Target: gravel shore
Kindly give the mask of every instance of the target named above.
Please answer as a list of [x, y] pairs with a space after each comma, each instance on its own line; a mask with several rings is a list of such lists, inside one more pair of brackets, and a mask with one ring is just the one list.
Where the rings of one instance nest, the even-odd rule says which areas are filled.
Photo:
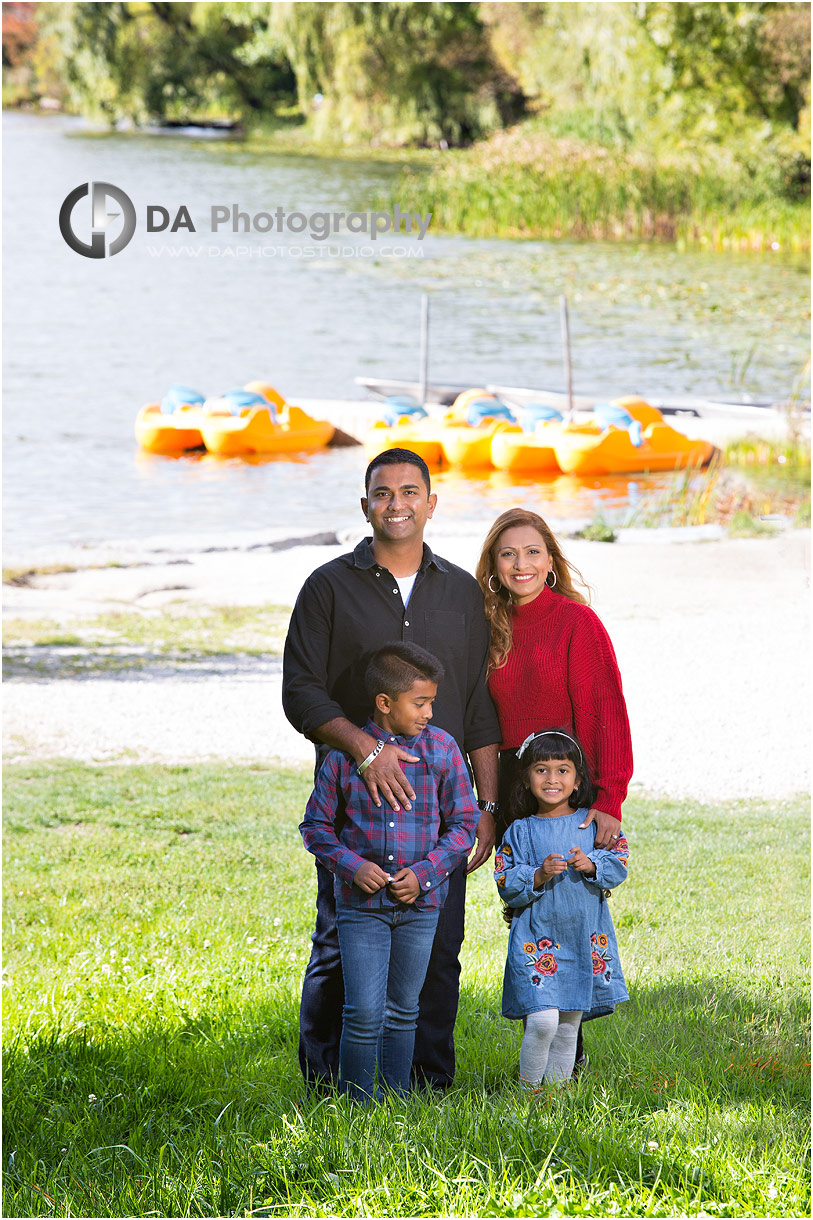
[[[706, 799], [733, 797], [782, 797], [809, 789], [809, 531], [788, 531], [774, 538], [709, 541], [708, 534], [650, 531], [615, 545], [568, 541], [564, 549], [594, 589], [593, 605], [613, 638], [628, 700], [635, 756], [634, 789]], [[4, 747], [6, 760], [62, 757], [89, 761], [246, 762], [275, 758], [304, 766], [312, 757], [312, 747], [286, 723], [280, 707], [281, 659], [244, 657], [218, 657], [199, 664], [152, 663], [130, 673], [92, 670], [87, 676], [36, 680], [13, 678], [5, 683]], [[311, 569], [350, 548], [353, 538], [317, 545], [289, 545], [279, 539], [267, 545], [231, 543], [222, 550], [171, 549], [83, 552], [82, 563], [138, 562], [142, 567], [82, 567], [79, 571], [33, 577], [28, 584], [6, 589], [4, 617], [69, 621], [120, 609], [144, 611], [179, 602], [192, 606], [291, 604]], [[472, 571], [482, 534], [446, 534], [433, 523], [426, 538], [437, 552]]]

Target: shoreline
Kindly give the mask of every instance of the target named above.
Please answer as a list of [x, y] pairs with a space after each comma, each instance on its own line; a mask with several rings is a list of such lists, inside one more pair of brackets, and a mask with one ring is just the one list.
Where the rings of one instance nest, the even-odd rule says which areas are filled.
[[[618, 657], [630, 713], [636, 761], [632, 790], [713, 799], [788, 796], [809, 789], [808, 603], [810, 530], [788, 530], [772, 538], [746, 539], [711, 538], [701, 530], [675, 531], [670, 544], [657, 546], [659, 531], [644, 531], [624, 545], [566, 540], [565, 552], [593, 587], [592, 605], [608, 629]], [[6, 681], [5, 752], [7, 761], [68, 758], [94, 762], [201, 762], [208, 758], [237, 764], [274, 758], [306, 767], [313, 748], [286, 723], [280, 706], [281, 660], [278, 649], [262, 656], [223, 652], [202, 661], [142, 648], [128, 651], [140, 664], [113, 665], [91, 646], [87, 672], [68, 677], [12, 676]], [[243, 539], [243, 549], [199, 549], [156, 554], [139, 566], [94, 567], [33, 577], [27, 585], [5, 587], [4, 618], [48, 622], [78, 629], [103, 615], [136, 614], [146, 620], [156, 616], [201, 614], [217, 607], [291, 606], [304, 580], [314, 568], [347, 551], [364, 534], [361, 529], [318, 544], [290, 545], [283, 538]], [[426, 540], [439, 554], [471, 571], [479, 553], [482, 531], [453, 532], [432, 521]], [[71, 645], [29, 646], [31, 657], [54, 658]]]

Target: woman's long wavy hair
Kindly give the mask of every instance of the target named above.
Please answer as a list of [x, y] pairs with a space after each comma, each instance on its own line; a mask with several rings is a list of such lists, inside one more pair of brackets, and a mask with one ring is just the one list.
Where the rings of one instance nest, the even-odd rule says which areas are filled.
[[[491, 642], [488, 671], [492, 672], [505, 664], [512, 642], [511, 598], [509, 592], [500, 584], [496, 594], [490, 586], [490, 582], [497, 585], [496, 560], [500, 536], [508, 529], [519, 526], [530, 526], [539, 533], [551, 558], [556, 578], [555, 591], [560, 594], [582, 604], [589, 604], [589, 587], [578, 570], [565, 556], [556, 538], [543, 518], [531, 510], [517, 507], [508, 510], [499, 516], [487, 534], [476, 569], [476, 577], [483, 593], [485, 609], [491, 632]], [[574, 582], [581, 586], [585, 594], [574, 587]]]

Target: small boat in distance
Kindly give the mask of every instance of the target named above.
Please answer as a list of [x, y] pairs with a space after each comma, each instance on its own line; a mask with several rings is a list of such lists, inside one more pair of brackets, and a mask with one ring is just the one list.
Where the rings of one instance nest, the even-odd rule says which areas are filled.
[[[723, 417], [740, 414], [751, 417], [757, 422], [760, 413], [784, 407], [785, 403], [765, 398], [758, 398], [747, 394], [722, 398], [673, 394], [659, 395], [647, 395], [647, 401], [664, 415], [685, 415], [697, 417]], [[510, 386], [488, 383], [484, 389], [511, 406], [522, 407], [532, 402], [545, 403], [560, 410], [567, 410], [568, 404], [567, 395], [561, 391]], [[408, 395], [417, 399], [419, 391], [418, 382], [408, 380], [355, 377], [355, 383], [367, 389], [372, 397], [382, 400], [395, 396]], [[426, 385], [426, 403], [450, 406], [461, 393], [468, 389], [469, 385], [431, 382]], [[607, 393], [573, 394], [573, 409], [580, 412], [591, 412], [596, 403], [607, 399]], [[810, 412], [809, 402], [794, 404], [794, 409], [802, 414]]]
[[[420, 388], [418, 381], [356, 377], [355, 383], [365, 388], [375, 399], [386, 400], [391, 397], [405, 395], [418, 399]], [[426, 388], [425, 403], [451, 406], [459, 395], [471, 387], [467, 384], [427, 383]]]
[[240, 122], [226, 119], [190, 120], [163, 119], [134, 129], [139, 133], [163, 136], [176, 136], [200, 139], [242, 139], [245, 135], [245, 128]]

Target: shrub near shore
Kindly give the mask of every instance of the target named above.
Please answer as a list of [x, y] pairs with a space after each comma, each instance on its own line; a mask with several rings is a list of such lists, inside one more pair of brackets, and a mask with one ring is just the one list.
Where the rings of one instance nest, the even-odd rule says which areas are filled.
[[574, 1087], [530, 1103], [516, 1086], [520, 1029], [498, 1016], [505, 937], [489, 869], [470, 878], [458, 1037], [458, 1085], [449, 1097], [351, 1109], [342, 1098], [305, 1099], [296, 1059], [298, 997], [313, 918], [314, 871], [296, 830], [311, 781], [308, 771], [224, 766], [92, 766], [61, 762], [6, 767], [4, 1216], [638, 1215], [793, 1216], [808, 1214], [808, 937], [799, 913], [807, 904], [807, 803], [804, 798], [715, 804], [632, 797], [624, 808], [634, 849], [630, 880], [611, 900], [632, 999], [586, 1032], [593, 1066]]
[[802, 189], [797, 200], [792, 199], [793, 158], [771, 149], [740, 154], [713, 146], [666, 154], [643, 148], [607, 147], [593, 141], [554, 137], [539, 120], [530, 120], [466, 150], [449, 150], [432, 169], [410, 168], [398, 179], [385, 203], [390, 209], [397, 200], [402, 208], [432, 210], [432, 231], [454, 231], [477, 237], [637, 239], [696, 243], [710, 248], [806, 250], [810, 248], [809, 203]]

